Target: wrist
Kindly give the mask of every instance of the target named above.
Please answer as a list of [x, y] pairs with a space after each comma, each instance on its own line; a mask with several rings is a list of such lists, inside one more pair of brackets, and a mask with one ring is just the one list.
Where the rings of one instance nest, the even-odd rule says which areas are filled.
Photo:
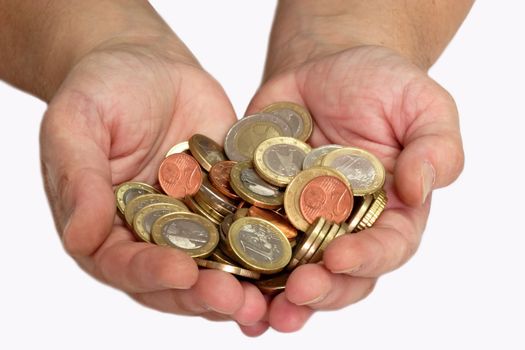
[[[355, 47], [372, 45], [386, 47], [397, 52], [426, 71], [431, 65], [413, 25], [403, 19], [393, 22], [388, 21], [381, 14], [381, 9], [377, 9], [375, 16], [367, 16], [363, 14], [364, 10], [356, 6], [349, 6], [347, 1], [326, 1], [321, 2], [313, 0], [281, 0], [277, 9], [271, 36], [265, 73], [266, 77], [309, 61]], [[374, 11], [373, 7], [365, 10]]]

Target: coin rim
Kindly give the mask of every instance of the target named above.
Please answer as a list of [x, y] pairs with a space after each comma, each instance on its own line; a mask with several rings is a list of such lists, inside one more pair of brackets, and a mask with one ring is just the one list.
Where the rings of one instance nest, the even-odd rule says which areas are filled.
[[116, 199], [117, 207], [122, 215], [125, 211], [125, 207], [128, 205], [124, 201], [124, 197], [126, 192], [133, 188], [139, 188], [144, 190], [149, 191], [148, 194], [160, 194], [160, 192], [152, 186], [146, 183], [139, 182], [135, 181], [131, 181], [129, 182], [125, 182], [116, 187], [114, 191]]
[[135, 198], [128, 203], [125, 210], [124, 215], [125, 220], [130, 227], [132, 227], [134, 218], [138, 212], [137, 210], [133, 215], [131, 213], [134, 206], [137, 206], [140, 201], [151, 199], [156, 199], [158, 200], [147, 205], [158, 203], [167, 203], [176, 205], [180, 207], [189, 213], [189, 210], [185, 204], [181, 201], [176, 198], [172, 197], [159, 193], [148, 194], [142, 195]]
[[364, 216], [371, 205], [373, 201], [373, 195], [365, 195], [363, 201], [361, 205], [353, 215], [352, 213], [347, 221], [348, 225], [348, 232], [357, 232], [359, 231], [355, 231], [359, 223]]
[[[279, 101], [271, 104], [263, 108], [261, 112], [265, 113], [269, 113], [277, 116], [279, 115], [271, 113], [279, 110], [288, 109], [296, 112], [299, 116], [303, 123], [303, 129], [301, 133], [294, 133], [293, 137], [299, 140], [306, 142], [310, 137], [313, 131], [313, 119], [311, 115], [306, 107], [296, 103], [287, 101]], [[291, 126], [290, 128], [293, 132]]]
[[165, 158], [177, 153], [183, 153], [187, 151], [189, 151], [189, 143], [188, 141], [184, 141], [179, 143], [174, 146], [166, 153]]
[[213, 269], [224, 271], [233, 274], [252, 279], [256, 280], [260, 279], [261, 275], [260, 273], [246, 269], [236, 266], [215, 261], [198, 258], [194, 258], [197, 265], [204, 268]]
[[223, 157], [222, 161], [227, 160], [224, 150], [219, 144], [212, 139], [202, 134], [196, 134], [192, 135], [188, 141], [189, 149], [193, 157], [195, 158], [202, 168], [209, 172], [211, 168], [215, 163], [213, 165], [207, 158], [207, 153], [203, 152], [203, 147], [202, 149], [201, 144], [197, 138], [202, 138], [210, 141], [213, 146], [217, 148], [218, 153]]
[[181, 207], [172, 203], [153, 203], [146, 206], [137, 212], [134, 217], [132, 223], [133, 231], [137, 237], [146, 242], [151, 243], [152, 241], [151, 237], [151, 233], [146, 232], [144, 225], [144, 217], [153, 211], [158, 210], [162, 210], [175, 209], [171, 212], [190, 212], [184, 205], [185, 210], [183, 211]]

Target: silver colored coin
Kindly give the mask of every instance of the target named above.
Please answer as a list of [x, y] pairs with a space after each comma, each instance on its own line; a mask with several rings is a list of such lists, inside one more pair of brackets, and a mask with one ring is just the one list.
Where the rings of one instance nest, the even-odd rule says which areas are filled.
[[266, 197], [277, 197], [283, 195], [279, 187], [271, 185], [262, 179], [256, 172], [253, 168], [242, 169], [240, 176], [240, 181], [252, 192], [258, 195]]
[[281, 176], [292, 177], [298, 174], [302, 170], [302, 166], [306, 153], [298, 147], [287, 144], [277, 144], [267, 148], [263, 155], [263, 162], [271, 171]]
[[314, 149], [304, 158], [303, 165], [303, 171], [312, 167], [321, 165], [322, 158], [327, 154], [334, 150], [342, 148], [344, 146], [333, 144], [329, 144], [331, 145], [326, 145], [318, 147]]
[[156, 220], [165, 215], [174, 212], [174, 210], [172, 209], [159, 209], [153, 211], [144, 216], [143, 226], [146, 232], [150, 234], [153, 226]]
[[347, 154], [339, 156], [331, 162], [330, 166], [340, 171], [348, 180], [353, 188], [359, 189], [368, 188], [372, 186], [377, 176], [376, 170], [373, 164], [367, 158]]
[[224, 195], [215, 189], [206, 176], [204, 178], [198, 194], [202, 195], [201, 199], [202, 198], [221, 214], [223, 215], [227, 215], [236, 211], [237, 207], [234, 201]]
[[242, 227], [237, 237], [242, 248], [244, 255], [257, 264], [267, 264], [279, 260], [283, 254], [284, 248], [282, 241], [279, 238], [274, 231], [263, 225], [259, 224], [247, 224]]
[[268, 113], [259, 113], [242, 118], [233, 125], [227, 134], [224, 145], [224, 150], [229, 159], [235, 161], [244, 161], [253, 159], [253, 154], [256, 147], [263, 141], [270, 138], [280, 136], [292, 136], [292, 131], [287, 123], [279, 117]]
[[162, 236], [169, 245], [179, 248], [190, 250], [198, 249], [203, 247], [210, 241], [210, 236], [207, 229], [199, 223], [188, 219], [179, 219], [168, 222], [162, 229]]
[[143, 189], [137, 188], [130, 188], [123, 196], [124, 203], [127, 205], [130, 201], [138, 197], [144, 195], [152, 193]]
[[304, 131], [305, 126], [303, 120], [300, 115], [296, 111], [286, 108], [278, 109], [267, 113], [275, 115], [283, 119], [289, 126], [292, 132], [292, 136], [297, 139]]

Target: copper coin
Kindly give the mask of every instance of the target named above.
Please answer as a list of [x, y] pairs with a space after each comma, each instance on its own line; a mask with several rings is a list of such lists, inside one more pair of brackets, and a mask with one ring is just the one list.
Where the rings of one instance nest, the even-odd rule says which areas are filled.
[[293, 240], [297, 235], [297, 230], [294, 226], [289, 223], [287, 219], [279, 214], [272, 211], [263, 209], [253, 206], [248, 209], [248, 215], [252, 217], [258, 217], [268, 221], [272, 223], [280, 229], [285, 235], [289, 240]]
[[309, 224], [313, 223], [316, 218], [323, 217], [327, 220], [335, 222], [339, 224], [347, 219], [352, 210], [353, 204], [353, 196], [350, 188], [341, 180], [334, 176], [318, 176], [306, 184], [300, 195], [300, 207], [301, 213]]
[[159, 182], [165, 193], [173, 197], [181, 199], [185, 197], [194, 195], [200, 188], [202, 181], [202, 174], [199, 163], [190, 155], [183, 153], [177, 153], [165, 158], [161, 164], [159, 170]]
[[231, 161], [221, 161], [216, 163], [211, 167], [209, 175], [209, 179], [213, 186], [218, 190], [224, 195], [230, 198], [235, 199], [239, 199], [239, 197], [234, 191], [231, 187], [230, 182], [230, 176], [231, 170], [236, 163], [237, 162]]

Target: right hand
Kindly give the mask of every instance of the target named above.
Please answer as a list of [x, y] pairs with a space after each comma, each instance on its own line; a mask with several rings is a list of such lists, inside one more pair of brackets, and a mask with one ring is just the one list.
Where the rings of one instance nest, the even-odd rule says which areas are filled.
[[221, 143], [226, 132], [236, 119], [233, 108], [220, 85], [202, 69], [191, 55], [184, 58], [170, 50], [136, 41], [132, 43], [113, 41], [90, 51], [71, 70], [50, 103], [41, 127], [41, 157], [44, 182], [56, 225], [66, 250], [83, 269], [100, 281], [122, 290], [142, 304], [161, 311], [187, 315], [200, 315], [212, 319], [233, 319], [242, 325], [254, 324], [262, 318], [266, 311], [266, 300], [254, 285], [238, 281], [230, 274], [215, 270], [199, 270], [191, 257], [181, 251], [136, 241], [127, 227], [115, 214], [114, 186], [127, 181], [136, 180], [152, 184], [156, 182], [158, 168], [168, 149], [176, 143], [187, 140], [195, 133], [202, 133]]

